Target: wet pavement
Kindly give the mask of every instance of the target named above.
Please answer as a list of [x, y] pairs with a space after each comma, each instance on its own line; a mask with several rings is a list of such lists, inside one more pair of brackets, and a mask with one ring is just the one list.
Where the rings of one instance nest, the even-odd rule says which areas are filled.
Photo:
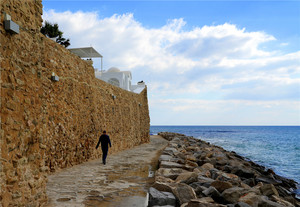
[[47, 207], [61, 206], [64, 207], [95, 207], [99, 206], [104, 207], [132, 207], [136, 206], [139, 207], [146, 206], [147, 200], [147, 189], [154, 179], [152, 176], [157, 167], [159, 152], [166, 146], [167, 141], [158, 136], [150, 136], [150, 143], [144, 144], [131, 149], [120, 152], [112, 155], [108, 154], [107, 164], [103, 165], [101, 159], [91, 161], [69, 168], [48, 176], [47, 193], [49, 199]]

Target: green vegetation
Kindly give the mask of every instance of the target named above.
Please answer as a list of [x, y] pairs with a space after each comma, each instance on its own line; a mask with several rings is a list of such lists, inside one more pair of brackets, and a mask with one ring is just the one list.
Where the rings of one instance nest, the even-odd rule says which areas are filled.
[[66, 39], [61, 36], [63, 36], [63, 32], [59, 30], [59, 27], [57, 23], [53, 24], [49, 22], [45, 21], [45, 25], [41, 28], [41, 33], [45, 35], [47, 37], [52, 38], [56, 38], [56, 42], [64, 46], [64, 47], [68, 47], [70, 44], [70, 39]]

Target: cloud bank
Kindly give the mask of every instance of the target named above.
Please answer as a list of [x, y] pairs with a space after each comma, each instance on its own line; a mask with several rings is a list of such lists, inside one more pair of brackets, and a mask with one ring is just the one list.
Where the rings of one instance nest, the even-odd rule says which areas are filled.
[[[220, 25], [207, 25], [190, 29], [185, 29], [187, 22], [180, 18], [167, 21], [165, 25], [159, 28], [147, 28], [130, 13], [101, 18], [97, 12], [57, 12], [53, 10], [44, 11], [43, 19], [48, 21], [58, 23], [65, 36], [71, 39], [71, 47], [83, 47], [91, 45], [104, 56], [104, 70], [114, 66], [124, 70], [131, 70], [135, 81], [144, 80], [148, 86], [152, 124], [168, 124], [166, 120], [162, 121], [159, 115], [161, 108], [165, 108], [164, 112], [166, 117], [171, 117], [179, 111], [183, 114], [187, 114], [195, 112], [199, 114], [218, 113], [221, 117], [231, 113], [231, 121], [216, 117], [206, 124], [213, 124], [213, 120], [223, 122], [217, 124], [254, 124], [255, 118], [261, 122], [261, 115], [267, 116], [262, 110], [268, 111], [273, 110], [262, 124], [300, 124], [300, 51], [288, 53], [266, 49], [266, 45], [271, 43], [283, 46], [289, 43], [281, 42], [273, 36], [262, 31], [249, 31], [245, 28], [239, 28], [235, 25], [227, 23]], [[193, 121], [185, 121], [186, 124], [205, 124], [202, 117], [193, 117]], [[252, 122], [239, 118], [248, 114], [247, 110], [251, 112]], [[281, 117], [286, 117], [279, 121], [273, 119]], [[185, 124], [178, 121], [170, 124]]]

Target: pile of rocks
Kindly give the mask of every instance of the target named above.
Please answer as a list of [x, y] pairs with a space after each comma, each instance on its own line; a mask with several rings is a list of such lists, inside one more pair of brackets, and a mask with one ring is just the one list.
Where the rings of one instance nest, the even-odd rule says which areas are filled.
[[299, 206], [300, 202], [295, 197], [292, 190], [296, 189], [296, 182], [277, 175], [271, 170], [259, 165], [240, 156], [233, 152], [228, 152], [222, 148], [192, 137], [187, 137], [180, 134], [167, 133], [158, 134], [169, 139], [169, 144], [164, 150], [159, 159], [159, 169], [156, 171], [155, 182], [149, 191], [149, 206], [169, 206], [192, 207], [200, 207], [204, 206], [215, 207], [223, 206], [238, 207], [258, 206], [259, 207]]

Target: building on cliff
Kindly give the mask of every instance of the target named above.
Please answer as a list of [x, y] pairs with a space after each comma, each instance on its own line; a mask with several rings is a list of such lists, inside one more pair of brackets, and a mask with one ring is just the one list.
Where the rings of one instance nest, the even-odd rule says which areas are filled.
[[70, 52], [74, 54], [79, 56], [81, 58], [89, 58], [86, 61], [91, 65], [93, 65], [93, 62], [91, 58], [101, 58], [101, 70], [102, 72], [103, 62], [103, 56], [97, 51], [92, 47], [85, 47], [81, 48], [72, 48], [68, 49]]
[[75, 54], [81, 58], [89, 58], [85, 60], [91, 65], [93, 65], [93, 62], [91, 58], [101, 58], [101, 70], [100, 72], [96, 72], [96, 77], [101, 80], [102, 80], [110, 84], [121, 88], [125, 90], [133, 92], [138, 93], [142, 92], [145, 87], [145, 83], [142, 81], [138, 82], [136, 86], [131, 84], [132, 79], [132, 75], [130, 71], [119, 71], [121, 70], [115, 67], [112, 67], [106, 71], [103, 71], [103, 56], [92, 47], [84, 47], [82, 48], [76, 48], [68, 49], [71, 53]]
[[137, 93], [140, 93], [145, 87], [145, 83], [142, 81], [138, 82], [137, 85], [132, 85], [131, 83], [132, 79], [132, 75], [130, 71], [119, 71], [121, 70], [115, 67], [112, 67], [106, 71], [102, 71], [95, 74], [97, 78], [102, 80], [113, 85], [121, 88], [125, 90], [130, 91]]

